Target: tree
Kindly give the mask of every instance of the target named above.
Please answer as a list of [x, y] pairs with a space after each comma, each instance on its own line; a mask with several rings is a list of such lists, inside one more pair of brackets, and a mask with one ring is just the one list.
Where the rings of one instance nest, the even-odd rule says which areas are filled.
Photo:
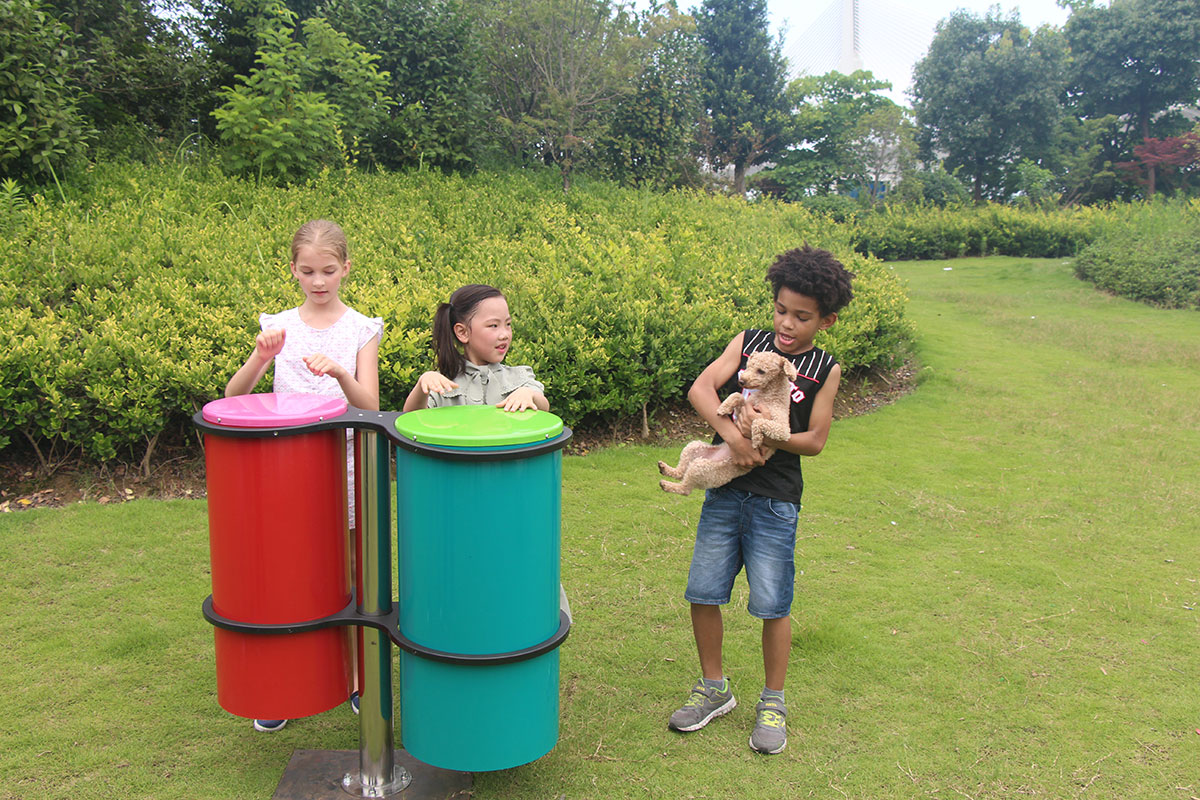
[[472, 21], [459, 0], [331, 0], [324, 12], [331, 25], [380, 58], [375, 66], [390, 74], [387, 92], [396, 101], [384, 123], [366, 135], [380, 162], [393, 167], [429, 165], [455, 169], [467, 169], [474, 163], [482, 105], [480, 56], [472, 29]]
[[[71, 77], [83, 92], [81, 111], [102, 134], [101, 141], [106, 148], [126, 147], [146, 139], [166, 135], [176, 137], [192, 129], [206, 98], [209, 63], [187, 30], [189, 18], [173, 0], [157, 3], [147, 0], [45, 0], [59, 18], [74, 34], [75, 59]], [[172, 12], [160, 17], [158, 9]]]
[[852, 149], [860, 121], [871, 112], [896, 104], [877, 92], [891, 88], [891, 83], [877, 79], [868, 71], [859, 70], [849, 76], [835, 71], [823, 75], [800, 77], [787, 86], [786, 100], [792, 110], [787, 137], [791, 144], [777, 160], [775, 167], [762, 174], [761, 181], [770, 181], [785, 198], [795, 201], [807, 196], [829, 194], [860, 175], [854, 175], [861, 163]]
[[903, 203], [930, 204], [938, 207], [955, 206], [966, 203], [970, 198], [969, 190], [957, 177], [946, 172], [942, 164], [938, 163], [930, 169], [919, 169], [906, 172], [897, 188], [888, 194], [889, 199]]
[[1133, 149], [1135, 160], [1115, 165], [1133, 174], [1138, 182], [1147, 187], [1147, 197], [1154, 197], [1157, 175], [1167, 187], [1176, 182], [1180, 190], [1186, 192], [1189, 175], [1200, 171], [1200, 135], [1193, 131], [1180, 136], [1161, 139], [1149, 137]]
[[[192, 8], [194, 35], [208, 57], [208, 70], [204, 96], [205, 100], [200, 122], [203, 132], [210, 135], [215, 133], [215, 118], [211, 112], [223, 101], [225, 88], [235, 85], [241, 76], [248, 76], [259, 64], [259, 50], [262, 44], [259, 32], [264, 4], [262, 0], [164, 0], [170, 3], [184, 3]], [[331, 0], [280, 0], [279, 5], [291, 11], [297, 21], [324, 16], [324, 9]], [[299, 44], [302, 30], [297, 26], [292, 31], [291, 38]]]
[[[1072, 57], [1068, 95], [1072, 104], [1085, 119], [1111, 114], [1128, 119], [1131, 131], [1141, 140], [1151, 137], [1151, 126], [1157, 115], [1175, 105], [1194, 105], [1200, 97], [1200, 5], [1193, 0], [1114, 0], [1106, 7], [1083, 1], [1074, 7], [1064, 29]], [[1153, 195], [1156, 171], [1154, 164], [1147, 164], [1147, 191]]]
[[303, 23], [304, 45], [294, 40], [295, 14], [277, 0], [265, 0], [256, 27], [260, 41], [259, 64], [248, 76], [240, 76], [238, 86], [224, 88], [225, 103], [213, 111], [231, 169], [288, 181], [306, 177], [324, 165], [344, 160], [346, 153], [354, 153], [367, 132], [381, 123], [392, 100], [383, 93], [387, 77], [374, 68], [375, 57], [331, 28], [323, 18], [310, 18]]
[[1018, 14], [1002, 17], [995, 6], [984, 18], [959, 10], [939, 22], [927, 54], [914, 66], [913, 97], [923, 151], [928, 159], [944, 155], [948, 170], [960, 170], [971, 178], [975, 203], [987, 196], [1003, 197], [1005, 169], [1023, 157], [1038, 161], [1062, 112], [1058, 99], [1065, 82], [1066, 49], [1060, 33], [1046, 26], [1033, 33], [1021, 25]]
[[47, 180], [66, 163], [85, 152], [92, 132], [79, 111], [80, 93], [70, 80], [70, 69], [74, 58], [71, 32], [46, 11], [37, 0], [0, 0], [0, 177], [37, 181]]
[[787, 101], [784, 95], [785, 63], [778, 40], [774, 42], [769, 33], [765, 0], [705, 0], [696, 16], [698, 34], [705, 50], [704, 99], [709, 129], [707, 133], [708, 159], [715, 168], [734, 167], [734, 193], [744, 195], [746, 168], [770, 160], [782, 152], [788, 143], [785, 138], [788, 115]]
[[1055, 190], [1057, 180], [1053, 172], [1026, 158], [1019, 161], [1008, 170], [1005, 177], [1006, 194], [1010, 200], [1021, 206], [1036, 206], [1056, 204], [1059, 198]]
[[1081, 119], [1067, 113], [1062, 119], [1049, 157], [1043, 162], [1056, 177], [1061, 202], [1068, 205], [1097, 203], [1116, 198], [1124, 186], [1115, 167], [1122, 151], [1123, 126], [1116, 116], [1108, 115], [1093, 119]]
[[642, 13], [638, 20], [639, 38], [636, 52], [638, 71], [632, 92], [621, 97], [615, 107], [602, 145], [610, 174], [624, 184], [664, 186], [682, 180], [694, 172], [697, 124], [701, 114], [700, 97], [701, 45], [696, 35], [694, 18], [680, 13], [673, 3], [663, 7], [654, 7]]
[[905, 109], [890, 102], [862, 116], [855, 126], [848, 150], [850, 170], [849, 174], [865, 192], [872, 203], [881, 196], [888, 186], [895, 187], [916, 163], [915, 127]]
[[480, 17], [490, 93], [496, 108], [498, 125], [512, 153], [520, 158], [530, 155], [559, 168], [564, 192], [569, 191], [573, 171], [590, 157], [594, 146], [604, 133], [608, 117], [618, 98], [629, 91], [632, 66], [628, 57], [632, 36], [631, 20], [623, 8], [616, 8], [606, 0], [501, 0], [479, 4], [474, 8]]

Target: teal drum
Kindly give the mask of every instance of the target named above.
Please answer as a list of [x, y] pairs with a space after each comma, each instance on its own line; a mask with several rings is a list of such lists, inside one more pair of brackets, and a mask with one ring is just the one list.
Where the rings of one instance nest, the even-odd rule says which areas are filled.
[[559, 646], [571, 625], [560, 605], [560, 543], [562, 448], [572, 433], [556, 415], [540, 411], [506, 412], [486, 405], [419, 410], [396, 419], [398, 605], [401, 741], [414, 758], [441, 768], [465, 771], [502, 770], [535, 760], [553, 749], [558, 737]]

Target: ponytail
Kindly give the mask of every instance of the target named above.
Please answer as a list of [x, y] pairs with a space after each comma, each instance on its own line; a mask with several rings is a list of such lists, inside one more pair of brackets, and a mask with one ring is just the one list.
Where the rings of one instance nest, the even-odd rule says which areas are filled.
[[469, 325], [479, 303], [491, 297], [504, 297], [498, 288], [479, 284], [469, 284], [458, 289], [450, 297], [448, 302], [439, 304], [434, 316], [432, 328], [432, 344], [438, 372], [452, 380], [465, 371], [467, 361], [460, 348], [460, 344], [454, 332], [454, 326], [459, 323]]
[[454, 332], [453, 308], [450, 303], [440, 303], [435, 313], [432, 327], [433, 333], [432, 343], [438, 372], [452, 380], [465, 370], [466, 359], [458, 348], [458, 342]]

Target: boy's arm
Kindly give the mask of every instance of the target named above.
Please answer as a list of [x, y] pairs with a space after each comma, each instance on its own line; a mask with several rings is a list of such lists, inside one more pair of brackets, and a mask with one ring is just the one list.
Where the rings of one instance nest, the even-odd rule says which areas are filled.
[[734, 462], [740, 466], [753, 467], [766, 463], [762, 455], [741, 432], [731, 418], [717, 413], [722, 401], [718, 392], [736, 373], [740, 364], [744, 333], [739, 333], [726, 347], [720, 356], [706, 367], [696, 379], [688, 393], [688, 399], [696, 410], [730, 447]]
[[841, 368], [839, 364], [834, 364], [826, 380], [814, 398], [808, 430], [800, 433], [793, 433], [786, 442], [777, 444], [778, 448], [798, 455], [809, 456], [819, 455], [826, 443], [832, 422], [833, 403], [840, 384]]

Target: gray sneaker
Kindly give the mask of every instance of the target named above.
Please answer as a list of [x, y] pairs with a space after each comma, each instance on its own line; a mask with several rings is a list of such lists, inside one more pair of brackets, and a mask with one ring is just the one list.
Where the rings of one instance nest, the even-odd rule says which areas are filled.
[[776, 754], [782, 752], [786, 745], [787, 738], [785, 720], [787, 712], [783, 702], [775, 698], [761, 699], [756, 706], [757, 717], [755, 726], [751, 735], [749, 745], [753, 750], [766, 754]]
[[737, 705], [730, 685], [726, 680], [726, 689], [722, 691], [718, 689], [706, 687], [702, 682], [697, 682], [685, 704], [671, 715], [668, 725], [673, 730], [681, 732], [689, 732], [697, 730], [708, 724], [713, 718], [726, 714]]

